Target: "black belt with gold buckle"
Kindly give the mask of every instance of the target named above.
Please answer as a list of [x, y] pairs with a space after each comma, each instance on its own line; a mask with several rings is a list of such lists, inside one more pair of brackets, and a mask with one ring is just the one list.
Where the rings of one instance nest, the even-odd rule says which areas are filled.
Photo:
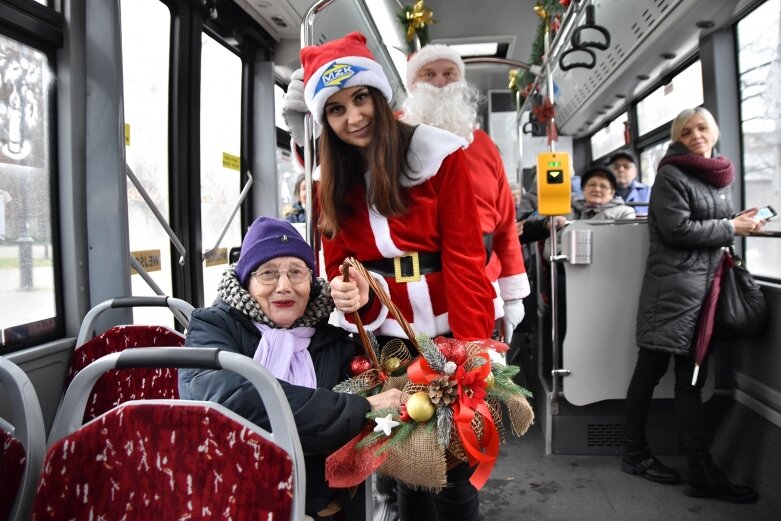
[[442, 271], [441, 254], [438, 252], [411, 252], [399, 257], [362, 262], [367, 269], [384, 277], [394, 277], [397, 282], [412, 282], [419, 281], [421, 274], [437, 272]]

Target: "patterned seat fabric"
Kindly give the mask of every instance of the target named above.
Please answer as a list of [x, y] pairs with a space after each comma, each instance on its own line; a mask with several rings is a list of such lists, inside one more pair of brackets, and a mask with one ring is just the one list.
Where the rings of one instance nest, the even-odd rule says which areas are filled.
[[[84, 418], [85, 423], [125, 401], [140, 399], [178, 399], [178, 371], [174, 368], [155, 368], [151, 369], [134, 369], [106, 372], [95, 385], [87, 403]], [[126, 325], [113, 327], [76, 348], [66, 380], [66, 387], [79, 371], [102, 356], [136, 347], [181, 347], [184, 343], [184, 335], [163, 326], [151, 326]]]
[[20, 488], [25, 467], [26, 457], [25, 450], [21, 442], [7, 431], [0, 429], [0, 448], [3, 450], [0, 453], [0, 521], [4, 521], [8, 519]]
[[120, 406], [59, 441], [49, 449], [39, 485], [32, 520], [90, 519], [159, 520], [208, 520], [219, 519], [246, 520], [282, 520], [290, 518], [292, 501], [292, 460], [284, 450], [215, 409], [197, 404], [150, 404], [135, 402]]

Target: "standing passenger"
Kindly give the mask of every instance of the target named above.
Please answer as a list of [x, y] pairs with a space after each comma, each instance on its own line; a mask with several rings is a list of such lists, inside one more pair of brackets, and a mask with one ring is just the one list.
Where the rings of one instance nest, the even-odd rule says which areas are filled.
[[[636, 180], [637, 176], [637, 161], [633, 152], [628, 149], [622, 149], [611, 155], [609, 161], [609, 166], [616, 178], [617, 183], [616, 194], [622, 198], [626, 203], [635, 202], [648, 202], [650, 195], [651, 187]], [[635, 212], [639, 215], [646, 215], [648, 211], [648, 206], [634, 206]]]
[[[320, 221], [327, 272], [332, 281], [332, 294], [338, 310], [345, 313], [360, 310], [366, 329], [388, 337], [405, 337], [402, 329], [377, 298], [369, 299], [368, 284], [351, 268], [351, 282], [344, 282], [339, 270], [345, 257], [357, 257], [383, 286], [415, 331], [432, 336], [450, 334], [459, 339], [490, 338], [494, 323], [493, 289], [485, 274], [485, 252], [475, 200], [463, 151], [467, 141], [446, 131], [425, 125], [415, 127], [395, 121], [389, 102], [393, 92], [387, 78], [365, 44], [366, 40], [361, 33], [352, 33], [340, 39], [302, 49], [306, 103], [314, 118], [323, 125], [320, 141], [320, 177], [318, 194], [321, 211]], [[428, 494], [422, 505], [405, 502], [407, 489], [402, 486], [399, 501], [401, 519], [479, 520], [478, 492], [469, 482], [470, 470], [465, 462], [448, 471], [448, 485], [437, 495]], [[342, 325], [355, 331], [342, 315]]]
[[690, 384], [694, 368], [693, 351], [699, 314], [725, 247], [731, 245], [736, 235], [745, 236], [760, 229], [762, 224], [753, 218], [758, 210], [752, 209], [732, 219], [731, 184], [734, 178], [734, 165], [726, 158], [713, 151], [720, 132], [711, 114], [704, 108], [683, 110], [674, 120], [671, 129], [672, 144], [661, 162], [652, 190], [648, 220], [650, 246], [637, 317], [638, 360], [627, 393], [627, 446], [622, 459], [622, 470], [661, 483], [676, 483], [681, 477], [652, 456], [646, 440], [645, 429], [654, 388], [667, 370], [670, 358], [674, 358], [675, 382], [675, 414], [679, 432], [688, 463], [688, 480], [684, 491], [688, 496], [714, 498], [740, 503], [756, 501], [757, 493], [751, 488], [733, 484], [722, 474], [711, 459], [703, 430], [705, 423], [701, 389], [706, 377], [705, 364], [700, 370], [696, 385]]
[[476, 197], [481, 227], [489, 258], [485, 271], [497, 290], [497, 308], [502, 308], [504, 320], [504, 340], [509, 343], [514, 329], [524, 318], [523, 298], [530, 294], [530, 289], [515, 223], [516, 217], [515, 204], [499, 150], [487, 133], [478, 128], [477, 108], [479, 91], [465, 82], [465, 66], [459, 54], [447, 45], [429, 44], [413, 54], [407, 63], [406, 84], [409, 94], [404, 103], [402, 121], [409, 124], [428, 124], [451, 132], [469, 141], [465, 154]]

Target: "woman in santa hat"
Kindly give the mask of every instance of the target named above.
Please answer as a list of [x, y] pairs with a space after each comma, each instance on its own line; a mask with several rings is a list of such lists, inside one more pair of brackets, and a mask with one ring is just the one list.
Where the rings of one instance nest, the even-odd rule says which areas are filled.
[[[368, 284], [354, 271], [345, 283], [339, 270], [345, 257], [356, 257], [382, 285], [415, 331], [430, 336], [449, 335], [462, 340], [490, 338], [495, 323], [494, 291], [484, 272], [486, 256], [473, 189], [463, 151], [467, 141], [453, 134], [427, 125], [412, 126], [396, 121], [389, 103], [393, 93], [388, 79], [366, 45], [365, 36], [354, 32], [340, 39], [301, 50], [306, 104], [316, 121], [323, 126], [319, 144], [320, 168], [318, 193], [320, 212], [319, 226], [324, 236], [323, 249], [334, 301], [340, 313], [340, 321], [347, 330], [357, 331], [343, 314], [359, 311], [366, 329], [380, 336], [405, 338], [403, 330], [378, 299], [369, 297]], [[465, 463], [448, 471], [448, 485], [437, 495], [413, 495], [401, 486], [399, 502], [401, 520], [432, 518], [472, 521], [480, 519], [477, 490], [469, 481], [471, 471]]]

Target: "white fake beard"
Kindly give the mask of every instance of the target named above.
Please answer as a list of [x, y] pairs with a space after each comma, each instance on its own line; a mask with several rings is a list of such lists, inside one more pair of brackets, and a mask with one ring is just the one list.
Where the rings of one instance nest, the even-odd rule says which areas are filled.
[[473, 138], [472, 134], [474, 129], [479, 128], [477, 113], [477, 107], [479, 99], [479, 91], [465, 82], [459, 81], [440, 88], [426, 83], [416, 83], [403, 104], [404, 114], [400, 120], [411, 125], [422, 124], [427, 124], [453, 133], [472, 142]]

